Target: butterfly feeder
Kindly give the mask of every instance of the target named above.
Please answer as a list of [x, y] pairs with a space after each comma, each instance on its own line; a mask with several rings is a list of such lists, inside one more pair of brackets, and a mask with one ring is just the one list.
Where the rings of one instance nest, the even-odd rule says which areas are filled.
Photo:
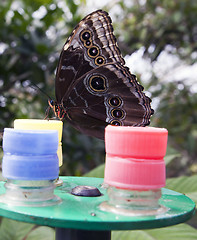
[[[125, 62], [118, 47], [109, 15], [101, 9], [90, 14], [80, 21], [73, 31], [62, 49], [56, 75], [56, 100], [49, 99], [49, 109], [51, 107], [60, 121], [36, 120], [15, 120], [13, 129], [5, 128], [3, 140], [3, 176], [7, 179], [6, 183], [0, 181], [0, 215], [15, 220], [54, 227], [56, 228], [56, 240], [101, 240], [111, 240], [111, 230], [130, 230], [156, 228], [174, 225], [186, 221], [194, 215], [195, 204], [191, 199], [184, 195], [165, 188], [165, 167], [164, 158], [166, 150], [168, 133], [166, 129], [148, 127], [153, 110], [150, 105], [151, 100], [143, 92], [143, 87], [138, 83], [135, 75], [131, 74], [128, 68], [124, 66]], [[59, 168], [62, 164], [62, 151], [61, 147], [62, 129], [62, 121], [65, 119], [81, 132], [104, 140], [105, 131], [106, 162], [104, 179], [100, 178], [76, 177], [68, 176], [58, 178]]]
[[129, 230], [155, 228], [169, 226], [183, 222], [191, 218], [194, 213], [195, 203], [185, 195], [163, 188], [165, 184], [165, 166], [163, 158], [165, 154], [167, 143], [167, 130], [149, 127], [132, 127], [108, 126], [105, 133], [106, 153], [105, 179], [99, 178], [77, 177], [60, 177], [63, 183], [60, 187], [55, 185], [54, 180], [58, 178], [59, 166], [57, 151], [59, 143], [58, 131], [52, 130], [38, 130], [4, 129], [3, 146], [4, 153], [3, 160], [3, 176], [7, 178], [7, 183], [0, 182], [0, 216], [36, 224], [56, 227], [56, 240], [65, 239], [72, 240], [87, 239], [111, 239], [111, 230]]

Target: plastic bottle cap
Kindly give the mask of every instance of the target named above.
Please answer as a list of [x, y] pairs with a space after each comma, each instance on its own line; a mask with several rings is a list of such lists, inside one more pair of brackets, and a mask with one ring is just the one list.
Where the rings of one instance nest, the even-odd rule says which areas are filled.
[[110, 125], [106, 127], [105, 136], [105, 141], [106, 153], [124, 157], [130, 156], [128, 157], [151, 159], [160, 159], [164, 157], [166, 153], [167, 144], [168, 132], [165, 128], [145, 127], [140, 127], [118, 126], [114, 126]]
[[3, 148], [4, 152], [10, 153], [13, 154], [23, 154], [42, 155], [48, 155], [57, 153], [58, 145], [58, 132], [54, 130], [23, 130], [10, 128], [6, 128], [4, 129], [3, 140]]
[[59, 142], [61, 142], [62, 138], [62, 134], [63, 122], [59, 120], [51, 120], [33, 119], [16, 119], [14, 122], [14, 128], [17, 129], [35, 130], [57, 130], [58, 132]]
[[164, 128], [142, 127], [111, 126], [110, 125], [106, 127], [105, 134], [106, 158], [105, 173], [104, 182], [112, 186], [125, 189], [145, 190], [156, 189], [165, 186], [165, 164], [163, 158], [166, 152], [168, 131]]
[[58, 132], [59, 144], [57, 152], [59, 161], [59, 166], [62, 166], [63, 162], [62, 151], [62, 145], [61, 140], [62, 142], [62, 136], [63, 122], [59, 120], [51, 120], [33, 119], [16, 119], [14, 122], [14, 128], [17, 129], [36, 130], [57, 130]]
[[57, 153], [58, 145], [58, 132], [54, 130], [22, 130], [9, 128], [5, 128], [3, 138], [3, 150], [4, 152], [2, 168], [3, 176], [9, 179], [28, 180], [49, 180], [56, 179], [58, 176], [59, 170]]
[[58, 159], [57, 154], [49, 155], [12, 155], [5, 153], [3, 157], [2, 171], [3, 177], [8, 178], [6, 179], [25, 180], [53, 180], [57, 178], [59, 173]]

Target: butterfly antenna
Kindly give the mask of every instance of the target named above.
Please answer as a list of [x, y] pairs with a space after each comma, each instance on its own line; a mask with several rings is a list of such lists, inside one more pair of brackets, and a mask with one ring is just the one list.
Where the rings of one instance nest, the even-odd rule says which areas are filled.
[[38, 90], [46, 96], [48, 97], [48, 99], [52, 100], [52, 98], [45, 92], [37, 85], [31, 82], [30, 82], [28, 86], [36, 90]]
[[[38, 90], [46, 96], [48, 97], [48, 100], [52, 100], [52, 98], [39, 87], [35, 84], [31, 82], [28, 83], [30, 84], [26, 85], [36, 90]], [[48, 119], [49, 111], [50, 113], [51, 108], [52, 107], [48, 106], [45, 112], [45, 118], [43, 119]]]

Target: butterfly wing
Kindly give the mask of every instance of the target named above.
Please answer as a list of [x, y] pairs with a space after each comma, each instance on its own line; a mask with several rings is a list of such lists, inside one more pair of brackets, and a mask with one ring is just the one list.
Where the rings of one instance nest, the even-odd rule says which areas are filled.
[[99, 10], [90, 14], [80, 21], [80, 22], [74, 29], [62, 49], [57, 70], [56, 75], [55, 87], [56, 89], [56, 98], [58, 103], [61, 103], [62, 99], [67, 97], [72, 89], [74, 82], [83, 75], [93, 69], [110, 62], [119, 62], [122, 64], [126, 63], [122, 57], [119, 49], [117, 45], [115, 36], [113, 34], [113, 28], [111, 23], [111, 19], [106, 11]]
[[68, 119], [73, 126], [82, 132], [86, 134], [95, 136], [99, 138], [104, 138], [104, 127], [108, 124], [120, 125], [145, 126], [150, 123], [150, 117], [153, 113], [153, 112], [150, 106], [150, 99], [142, 92], [143, 88], [137, 81], [135, 76], [130, 74], [129, 70], [118, 63], [114, 64], [106, 64], [96, 69], [89, 72], [77, 80], [68, 98], [63, 100], [63, 105], [66, 110]]
[[56, 77], [56, 93], [57, 103], [62, 105], [67, 114], [65, 118], [76, 128], [86, 134], [104, 139], [104, 129], [107, 124], [141, 126], [147, 126], [150, 122], [150, 116], [154, 113], [150, 106], [150, 100], [143, 92], [143, 87], [137, 82], [136, 77], [129, 72], [128, 68], [124, 66], [124, 62], [114, 36], [110, 18], [106, 12], [99, 10], [84, 18], [75, 28], [65, 44], [62, 51]]

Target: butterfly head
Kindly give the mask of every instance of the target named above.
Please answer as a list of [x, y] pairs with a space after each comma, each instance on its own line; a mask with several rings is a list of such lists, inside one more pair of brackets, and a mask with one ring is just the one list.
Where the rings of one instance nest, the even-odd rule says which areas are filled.
[[53, 110], [55, 114], [55, 116], [61, 120], [63, 120], [65, 118], [66, 112], [64, 108], [61, 104], [59, 104], [55, 101], [51, 99], [49, 99], [48, 102], [49, 105]]

